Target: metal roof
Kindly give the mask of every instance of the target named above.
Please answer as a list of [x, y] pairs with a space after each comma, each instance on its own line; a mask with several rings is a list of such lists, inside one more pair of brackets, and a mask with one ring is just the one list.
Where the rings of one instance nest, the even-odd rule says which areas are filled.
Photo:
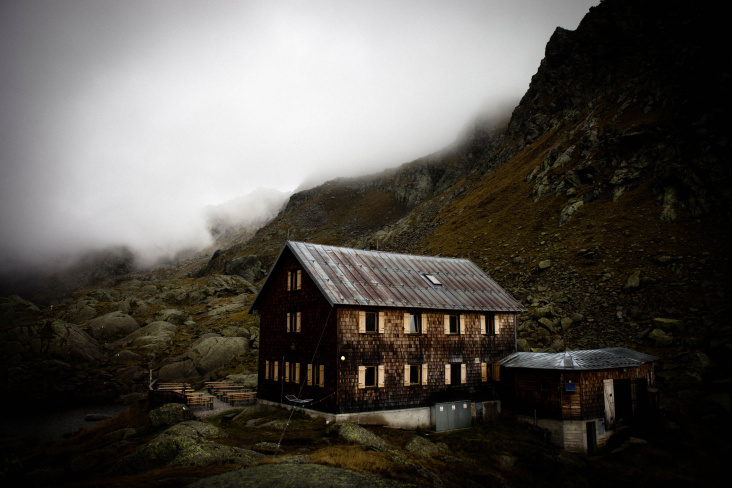
[[[308, 243], [288, 241], [280, 254], [279, 260], [286, 249], [290, 250], [332, 306], [338, 305], [481, 311], [512, 312], [526, 311], [524, 307], [470, 260], [370, 251]], [[250, 309], [257, 310], [258, 295]], [[267, 287], [266, 282], [259, 294]]]
[[504, 367], [511, 368], [546, 369], [559, 370], [591, 370], [636, 367], [646, 363], [656, 361], [657, 357], [649, 355], [625, 348], [619, 347], [591, 350], [568, 351], [557, 353], [544, 353], [518, 352], [511, 355], [500, 362]]

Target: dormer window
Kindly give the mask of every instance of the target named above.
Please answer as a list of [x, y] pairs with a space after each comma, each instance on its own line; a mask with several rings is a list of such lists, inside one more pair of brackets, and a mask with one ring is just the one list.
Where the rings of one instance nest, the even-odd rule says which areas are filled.
[[429, 273], [425, 273], [426, 274], [423, 274], [424, 278], [431, 284], [434, 286], [442, 286], [442, 283], [434, 275]]

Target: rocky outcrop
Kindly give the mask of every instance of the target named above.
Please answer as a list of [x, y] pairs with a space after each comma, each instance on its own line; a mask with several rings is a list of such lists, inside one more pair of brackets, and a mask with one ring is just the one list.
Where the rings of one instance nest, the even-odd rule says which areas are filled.
[[0, 332], [0, 345], [3, 349], [3, 356], [10, 362], [17, 362], [23, 359], [38, 356], [45, 356], [71, 362], [86, 362], [99, 360], [104, 354], [95, 339], [88, 335], [78, 326], [58, 320], [46, 320], [40, 325], [17, 327]]
[[262, 458], [261, 454], [241, 448], [220, 444], [215, 441], [229, 436], [224, 431], [210, 424], [193, 420], [187, 420], [172, 426], [148, 443], [125, 457], [118, 463], [116, 468], [119, 473], [135, 473], [168, 465], [175, 466], [207, 466], [229, 464], [236, 464], [247, 466]]
[[193, 364], [200, 374], [205, 375], [242, 355], [246, 354], [249, 349], [249, 340], [241, 337], [225, 337], [216, 336], [203, 339], [194, 344], [189, 350], [186, 355], [192, 360]]
[[30, 317], [36, 316], [41, 314], [41, 310], [34, 304], [15, 295], [4, 297], [0, 297], [0, 324], [6, 325], [10, 325], [18, 323]]
[[136, 320], [128, 314], [119, 311], [109, 313], [91, 320], [84, 325], [84, 328], [88, 330], [93, 337], [99, 341], [107, 342], [122, 338], [135, 331], [140, 328]]

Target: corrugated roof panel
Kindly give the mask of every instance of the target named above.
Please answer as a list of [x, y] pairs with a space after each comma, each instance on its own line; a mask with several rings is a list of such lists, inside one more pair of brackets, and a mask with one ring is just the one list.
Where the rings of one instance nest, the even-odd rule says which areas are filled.
[[[368, 304], [415, 308], [448, 308], [461, 310], [508, 311], [524, 311], [523, 306], [498, 285], [472, 262], [462, 259], [432, 257], [360, 250], [294, 242], [287, 242], [288, 246], [332, 304], [357, 305]], [[432, 273], [442, 285], [433, 285], [424, 278], [424, 273]]]
[[541, 353], [519, 352], [515, 353], [501, 361], [502, 365], [508, 368], [546, 369], [561, 370], [587, 370], [610, 369], [639, 366], [643, 364], [657, 360], [659, 358], [624, 348], [608, 348], [591, 350], [568, 351], [560, 353]]

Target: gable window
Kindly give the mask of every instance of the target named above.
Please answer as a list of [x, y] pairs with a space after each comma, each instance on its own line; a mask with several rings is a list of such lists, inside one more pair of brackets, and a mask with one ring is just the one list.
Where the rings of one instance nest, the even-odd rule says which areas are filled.
[[452, 315], [444, 315], [444, 330], [445, 334], [459, 335], [464, 333], [464, 327], [465, 319], [464, 315], [450, 314]]
[[423, 330], [423, 314], [415, 312], [404, 312], [404, 334], [421, 334]]
[[384, 365], [369, 365], [367, 366], [359, 366], [358, 377], [358, 388], [362, 389], [365, 388], [380, 388], [384, 387], [384, 376], [385, 374]]
[[369, 334], [384, 333], [384, 321], [383, 312], [367, 310], [361, 310], [359, 313], [359, 332]]
[[405, 386], [414, 385], [427, 385], [427, 374], [428, 368], [427, 364], [405, 364], [404, 371], [404, 382]]
[[289, 291], [300, 290], [302, 282], [302, 269], [295, 269], [288, 271], [287, 276], [287, 290]]
[[496, 335], [495, 314], [489, 313], [480, 316], [480, 320], [481, 334], [486, 335]]
[[288, 312], [287, 315], [286, 326], [287, 324], [287, 332], [294, 332], [298, 333], [301, 332], [301, 312]]

